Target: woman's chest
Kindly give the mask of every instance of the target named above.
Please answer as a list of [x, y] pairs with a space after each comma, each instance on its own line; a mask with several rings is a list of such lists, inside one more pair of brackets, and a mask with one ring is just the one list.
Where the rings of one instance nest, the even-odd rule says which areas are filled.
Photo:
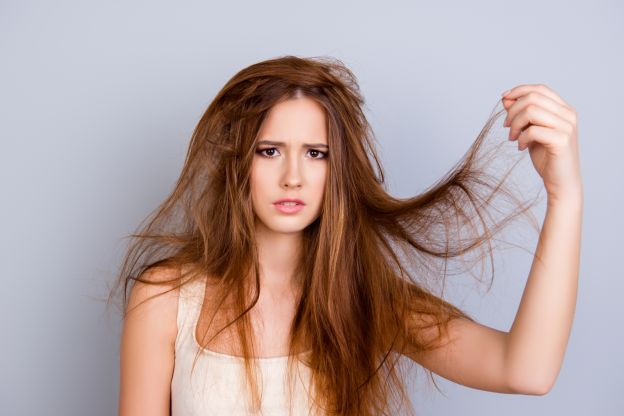
[[[256, 357], [281, 357], [289, 354], [290, 331], [296, 309], [291, 305], [268, 304], [258, 302], [249, 312], [249, 318], [253, 333], [254, 350]], [[200, 340], [207, 339], [212, 339], [206, 346], [209, 350], [231, 355], [242, 355], [242, 350], [238, 340], [236, 323], [229, 326], [224, 330], [218, 333], [221, 328], [231, 321], [231, 318], [220, 317], [214, 320], [219, 323], [209, 328], [204, 319], [199, 321], [196, 330], [196, 339]], [[203, 338], [205, 333], [209, 334], [207, 338]]]

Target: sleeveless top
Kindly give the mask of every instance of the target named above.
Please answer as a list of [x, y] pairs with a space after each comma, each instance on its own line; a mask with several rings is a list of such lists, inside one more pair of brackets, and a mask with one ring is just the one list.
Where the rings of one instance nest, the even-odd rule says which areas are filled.
[[[177, 319], [178, 330], [175, 342], [175, 355], [174, 368], [171, 385], [171, 416], [239, 416], [251, 414], [247, 400], [246, 379], [244, 373], [244, 359], [240, 357], [209, 350], [204, 348], [197, 358], [192, 375], [191, 370], [196, 355], [201, 348], [195, 336], [195, 330], [203, 301], [206, 279], [202, 278], [180, 286], [179, 293]], [[259, 392], [261, 396], [261, 414], [265, 416], [272, 415], [278, 416], [315, 414], [311, 409], [312, 403], [309, 399], [310, 381], [309, 369], [295, 359], [293, 363], [295, 367], [292, 396], [292, 414], [288, 403], [289, 391], [286, 376], [286, 368], [288, 356], [254, 358], [259, 364]]]

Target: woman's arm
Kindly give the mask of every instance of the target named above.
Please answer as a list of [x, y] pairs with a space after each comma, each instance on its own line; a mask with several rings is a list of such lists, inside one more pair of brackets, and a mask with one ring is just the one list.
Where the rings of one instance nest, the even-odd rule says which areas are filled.
[[[503, 104], [509, 113], [504, 125], [510, 127], [509, 140], [518, 140], [518, 150], [528, 149], [535, 169], [543, 179], [548, 196], [546, 213], [533, 262], [515, 319], [509, 332], [504, 332], [461, 318], [450, 321], [448, 339], [436, 350], [408, 356], [430, 370], [452, 381], [471, 387], [495, 392], [545, 395], [553, 385], [561, 367], [573, 320], [578, 284], [583, 195], [579, 164], [576, 125], [576, 112], [548, 87], [540, 85], [519, 85], [504, 95]], [[421, 335], [426, 338], [436, 336], [437, 331]]]
[[543, 180], [547, 195], [547, 211], [528, 279], [517, 314], [509, 333], [507, 357], [508, 369], [513, 384], [517, 386], [536, 385], [539, 391], [546, 392], [550, 390], [560, 370], [571, 329], [576, 303], [579, 271], [583, 197], [577, 138], [577, 115], [575, 109], [568, 105], [553, 91], [545, 85], [519, 85], [503, 95], [503, 103], [508, 112], [504, 125], [510, 127], [509, 140], [517, 140], [520, 151], [528, 148], [533, 165]]
[[[569, 200], [549, 203], [532, 266], [515, 320], [509, 332], [505, 332], [462, 318], [451, 320], [449, 327], [449, 335], [440, 348], [422, 353], [412, 353], [407, 356], [433, 372], [449, 380], [472, 388], [501, 393], [544, 395], [551, 389], [561, 366], [571, 327], [576, 298], [580, 242], [581, 204], [578, 200]], [[426, 340], [436, 337], [439, 333], [433, 329], [420, 335]]]
[[540, 234], [535, 256], [517, 314], [509, 333], [507, 357], [511, 383], [519, 389], [525, 389], [530, 385], [536, 386], [538, 391], [545, 393], [551, 389], [560, 370], [570, 333], [576, 304], [579, 268], [582, 209], [582, 198], [579, 194], [566, 201], [549, 201], [543, 227]]
[[[128, 306], [129, 312], [124, 321], [120, 351], [120, 386], [118, 416], [134, 416], [145, 415], [166, 416], [170, 415], [170, 402], [171, 382], [174, 364], [174, 346], [177, 329], [176, 317], [177, 313], [177, 289], [146, 301], [150, 297], [166, 291], [169, 287], [152, 285], [136, 282], [130, 294]], [[158, 272], [152, 272], [150, 279], [142, 276], [145, 280], [160, 279]]]

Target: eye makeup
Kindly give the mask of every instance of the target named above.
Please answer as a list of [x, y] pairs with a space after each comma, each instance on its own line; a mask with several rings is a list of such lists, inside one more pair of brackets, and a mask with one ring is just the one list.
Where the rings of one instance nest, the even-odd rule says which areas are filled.
[[[273, 158], [276, 156], [271, 155], [267, 155], [262, 152], [268, 151], [272, 151], [279, 150], [275, 147], [269, 147], [265, 148], [257, 148], [255, 152], [263, 157], [269, 158]], [[312, 159], [326, 159], [328, 156], [328, 152], [326, 152], [311, 148], [308, 152], [316, 152], [316, 154], [318, 154], [323, 155], [320, 157], [312, 157]]]

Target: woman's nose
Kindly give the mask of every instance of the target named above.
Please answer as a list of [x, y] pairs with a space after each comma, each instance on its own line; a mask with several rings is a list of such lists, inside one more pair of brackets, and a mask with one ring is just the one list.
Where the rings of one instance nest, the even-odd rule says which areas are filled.
[[303, 162], [297, 159], [296, 155], [292, 155], [287, 158], [283, 181], [286, 186], [291, 187], [301, 186], [301, 170], [302, 168], [301, 163]]

